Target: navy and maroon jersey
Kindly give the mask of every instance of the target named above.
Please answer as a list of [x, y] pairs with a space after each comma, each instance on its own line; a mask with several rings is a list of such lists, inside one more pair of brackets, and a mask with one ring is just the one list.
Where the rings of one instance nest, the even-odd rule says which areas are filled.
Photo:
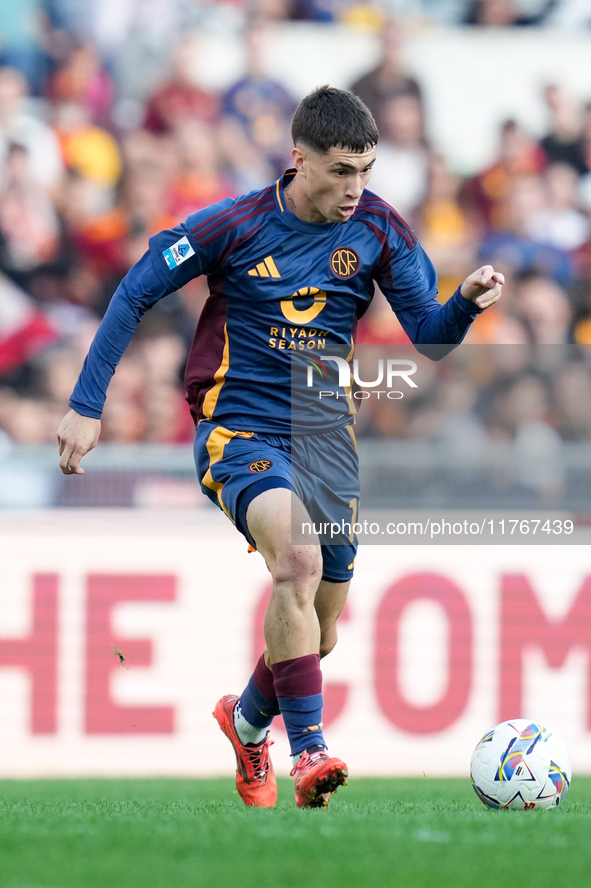
[[[81, 414], [100, 417], [109, 380], [143, 313], [157, 301], [199, 275], [207, 275], [210, 294], [198, 323], [186, 368], [187, 400], [196, 423], [204, 418], [230, 429], [289, 434], [292, 430], [292, 355], [310, 358], [351, 352], [357, 319], [366, 311], [378, 284], [414, 344], [459, 344], [479, 308], [456, 293], [443, 307], [436, 301], [437, 285], [435, 269], [410, 229], [388, 204], [366, 189], [351, 220], [341, 223], [310, 223], [301, 220], [287, 207], [283, 191], [296, 172], [292, 169], [271, 186], [236, 199], [228, 199], [197, 212], [176, 228], [152, 236], [147, 254], [131, 269], [115, 294], [91, 348], [69, 405]], [[318, 427], [338, 427], [351, 421], [348, 403], [335, 402], [329, 422], [319, 420]]]

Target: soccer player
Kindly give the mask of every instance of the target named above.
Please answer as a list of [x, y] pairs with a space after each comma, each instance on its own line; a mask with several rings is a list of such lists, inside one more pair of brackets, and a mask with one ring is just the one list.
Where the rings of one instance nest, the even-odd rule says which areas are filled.
[[352, 575], [356, 544], [353, 537], [331, 546], [312, 536], [310, 545], [292, 542], [291, 521], [354, 520], [359, 496], [357, 459], [348, 404], [336, 398], [326, 415], [293, 419], [290, 357], [299, 353], [318, 358], [350, 350], [357, 318], [367, 309], [377, 283], [415, 345], [445, 344], [447, 352], [460, 343], [475, 315], [499, 300], [504, 277], [488, 265], [471, 274], [443, 306], [436, 301], [436, 272], [411, 230], [389, 205], [367, 189], [379, 137], [372, 114], [355, 94], [322, 86], [302, 100], [292, 121], [294, 167], [265, 189], [200, 210], [176, 228], [151, 237], [148, 252], [133, 266], [116, 291], [90, 349], [58, 433], [61, 470], [66, 474], [82, 474], [81, 458], [97, 444], [108, 381], [145, 310], [198, 275], [207, 274], [210, 294], [199, 320], [186, 369], [187, 399], [196, 424], [195, 460], [203, 492], [229, 516], [252, 547], [262, 553], [272, 577], [272, 592], [265, 618], [265, 648], [241, 696], [225, 695], [216, 705], [214, 715], [233, 747], [237, 759], [236, 786], [246, 805], [274, 806], [278, 789], [269, 755], [268, 730], [275, 715], [283, 715], [292, 753], [296, 804], [300, 807], [325, 807], [332, 792], [347, 782], [347, 764], [328, 753], [322, 727], [322, 680], [320, 659], [331, 651], [337, 640], [336, 623], [343, 609]]

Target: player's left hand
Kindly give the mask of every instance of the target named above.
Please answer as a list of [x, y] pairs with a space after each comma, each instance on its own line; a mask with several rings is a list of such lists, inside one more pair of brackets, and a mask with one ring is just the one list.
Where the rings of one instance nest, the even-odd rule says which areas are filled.
[[485, 309], [497, 302], [500, 298], [505, 280], [503, 273], [495, 272], [492, 266], [486, 265], [477, 270], [468, 276], [461, 286], [460, 291], [462, 296], [469, 301], [474, 302], [479, 308]]

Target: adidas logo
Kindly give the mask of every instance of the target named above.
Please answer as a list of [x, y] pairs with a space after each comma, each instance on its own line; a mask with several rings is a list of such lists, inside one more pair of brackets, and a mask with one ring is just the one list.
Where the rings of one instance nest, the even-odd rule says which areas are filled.
[[254, 268], [248, 271], [248, 276], [259, 276], [265, 278], [280, 278], [281, 276], [276, 266], [272, 256], [268, 256]]

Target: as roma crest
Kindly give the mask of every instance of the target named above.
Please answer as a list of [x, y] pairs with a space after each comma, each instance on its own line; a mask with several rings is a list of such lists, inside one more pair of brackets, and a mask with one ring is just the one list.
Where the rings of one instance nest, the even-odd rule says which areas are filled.
[[355, 251], [350, 248], [344, 247], [337, 249], [332, 253], [330, 261], [332, 272], [340, 278], [349, 278], [355, 275], [359, 269], [360, 260]]
[[267, 471], [273, 464], [271, 460], [265, 459], [259, 459], [250, 464], [249, 471], [256, 473], [261, 473]]

